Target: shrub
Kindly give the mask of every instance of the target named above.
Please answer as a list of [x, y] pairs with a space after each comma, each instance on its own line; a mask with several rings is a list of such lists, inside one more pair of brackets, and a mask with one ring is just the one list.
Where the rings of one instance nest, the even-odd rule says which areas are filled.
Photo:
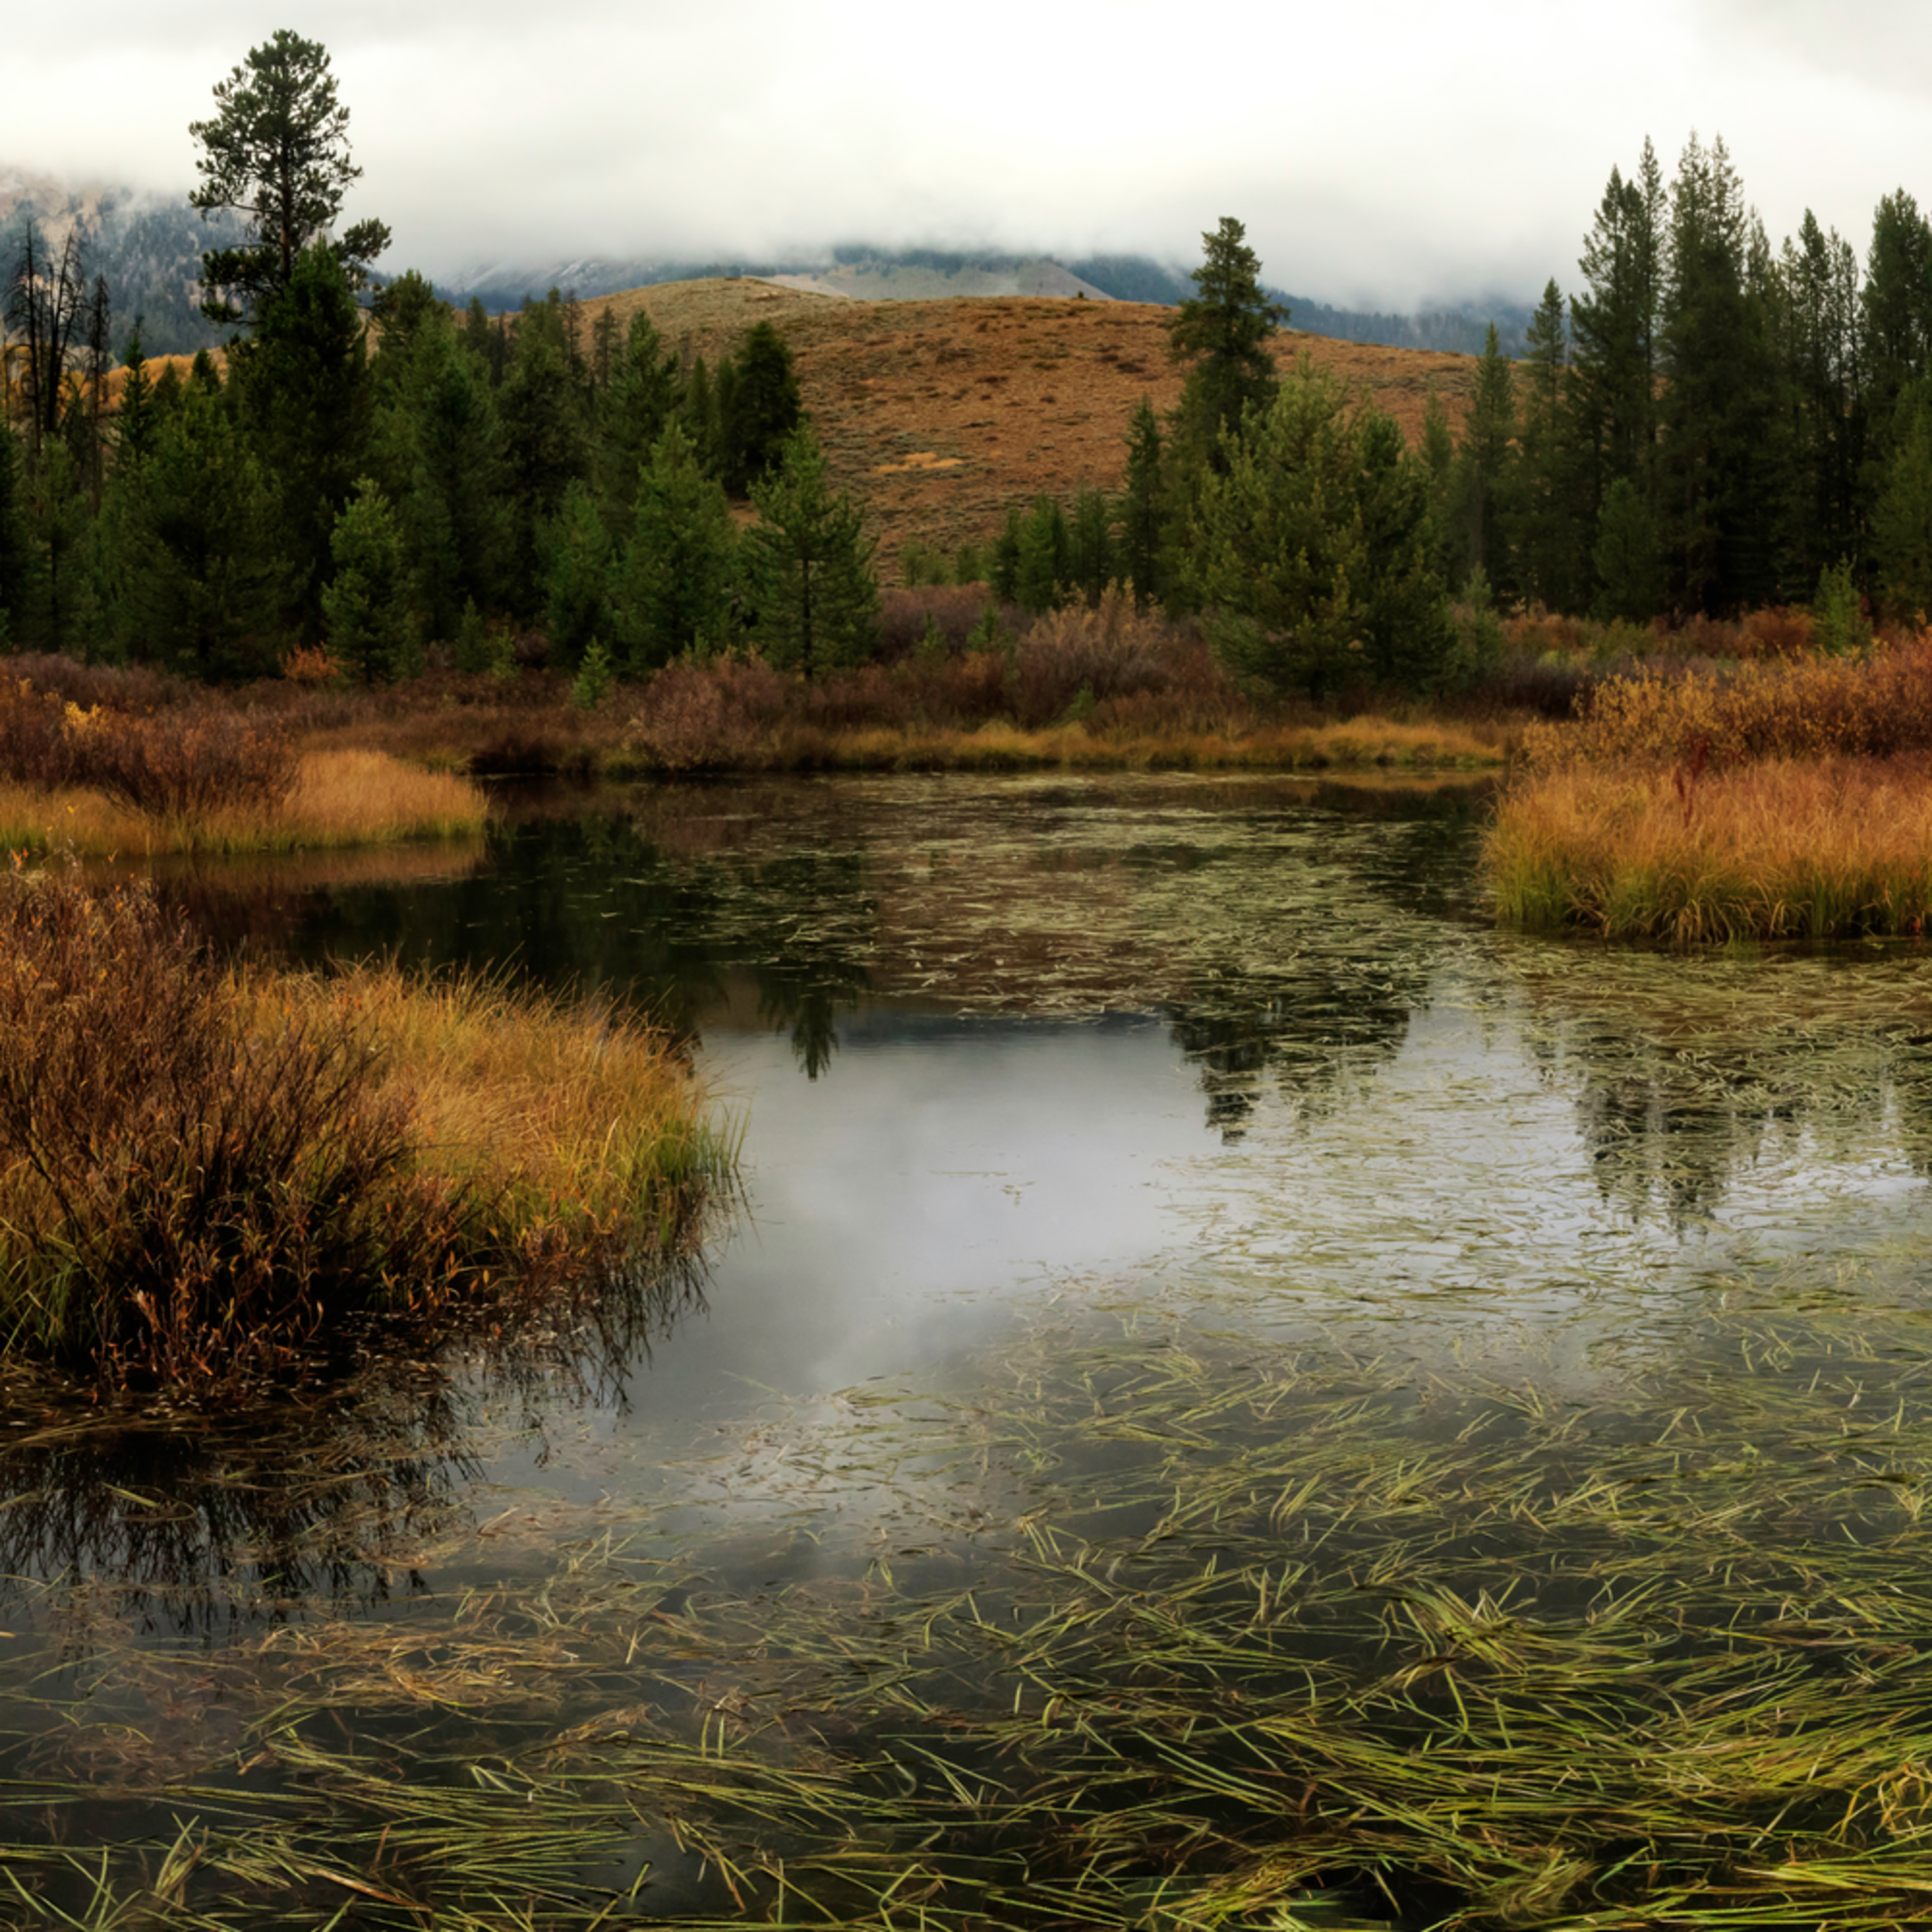
[[1524, 748], [1532, 762], [1547, 767], [1623, 760], [1671, 764], [1701, 743], [1712, 763], [1720, 766], [1772, 758], [1885, 757], [1932, 748], [1932, 638], [1920, 637], [1865, 658], [1822, 658], [1744, 662], [1727, 674], [1687, 668], [1672, 676], [1656, 668], [1603, 680], [1574, 726], [1531, 728]]
[[93, 1362], [124, 1376], [139, 1365], [169, 1381], [268, 1368], [318, 1340], [331, 1309], [385, 1302], [399, 1280], [433, 1292], [464, 1208], [460, 1200], [417, 1176], [407, 1118], [376, 1094], [376, 1056], [348, 1024], [294, 1019], [266, 1034], [242, 1028], [232, 993], [181, 926], [140, 889], [93, 894], [76, 880], [16, 869], [0, 882], [0, 1318], [14, 1340], [76, 1366]]
[[1166, 681], [1158, 649], [1166, 629], [1160, 620], [1136, 611], [1130, 596], [1117, 590], [1106, 593], [1097, 608], [1070, 608], [1052, 613], [1034, 622], [1021, 638], [1008, 681], [1013, 718], [1024, 728], [1035, 728], [1061, 718], [1084, 691], [1089, 713], [1100, 702], [1155, 688]]
[[202, 694], [161, 715], [133, 714], [99, 705], [87, 710], [50, 693], [37, 693], [23, 680], [0, 689], [0, 777], [47, 790], [74, 786], [94, 789], [136, 812], [160, 817], [194, 820], [224, 808], [274, 811], [284, 802], [296, 777], [297, 758], [286, 728], [261, 712], [236, 710]]

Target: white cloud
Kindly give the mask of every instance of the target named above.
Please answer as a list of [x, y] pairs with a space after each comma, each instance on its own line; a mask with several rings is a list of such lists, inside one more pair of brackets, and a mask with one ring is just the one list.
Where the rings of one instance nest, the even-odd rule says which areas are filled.
[[[397, 234], [396, 260], [444, 271], [467, 259], [566, 254], [776, 254], [842, 241], [1142, 250], [1185, 262], [1222, 214], [1241, 217], [1272, 280], [1314, 297], [1392, 307], [1462, 292], [1534, 295], [1550, 275], [1571, 287], [1580, 244], [1612, 164], [1632, 166], [1648, 132], [1670, 168], [1690, 129], [1724, 134], [1774, 235], [1793, 229], [1807, 205], [1863, 247], [1872, 205], [1924, 165], [1920, 95], [1932, 84], [1932, 16], [1903, 4], [1828, 8], [1802, 0], [1639, 0], [1616, 12], [1509, 1], [1475, 11], [1414, 0], [1218, 16], [1180, 14], [1148, 1], [986, 0], [968, 16], [882, 4], [733, 0], [712, 5], [428, 0], [401, 14], [372, 0], [322, 0], [297, 28], [330, 46], [364, 178], [349, 212], [380, 214]], [[284, 20], [220, 0], [182, 26], [112, 0], [92, 14], [86, 46], [51, 16], [9, 22], [8, 160], [32, 167], [180, 189], [194, 179], [188, 123], [209, 112], [214, 83]]]

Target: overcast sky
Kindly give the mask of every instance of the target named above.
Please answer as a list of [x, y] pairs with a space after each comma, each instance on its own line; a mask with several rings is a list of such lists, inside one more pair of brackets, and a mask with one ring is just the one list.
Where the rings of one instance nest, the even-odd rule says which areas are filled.
[[188, 124], [211, 113], [212, 86], [283, 25], [330, 49], [362, 178], [344, 212], [387, 220], [396, 240], [386, 266], [450, 274], [466, 263], [571, 255], [802, 254], [833, 242], [1146, 253], [1189, 266], [1220, 216], [1241, 218], [1271, 283], [1319, 300], [1388, 308], [1455, 297], [1534, 298], [1550, 276], [1574, 288], [1579, 245], [1613, 164], [1630, 170], [1648, 134], [1670, 172], [1690, 131], [1722, 136], [1774, 238], [1794, 231], [1808, 205], [1864, 251], [1877, 198], [1900, 184], [1932, 204], [1932, 8], [1920, 0], [1537, 0], [1443, 5], [1415, 0], [1186, 9], [1154, 0], [988, 0], [958, 9], [824, 0], [315, 0], [302, 13], [215, 0], [183, 10], [100, 0], [81, 32], [58, 9], [10, 10], [0, 164], [181, 192], [196, 178]]

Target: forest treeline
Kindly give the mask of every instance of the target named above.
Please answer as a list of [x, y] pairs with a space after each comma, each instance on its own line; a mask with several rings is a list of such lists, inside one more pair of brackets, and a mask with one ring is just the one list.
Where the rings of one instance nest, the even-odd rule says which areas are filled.
[[[87, 350], [61, 338], [60, 274], [43, 272], [14, 310], [10, 436], [0, 440], [0, 604], [10, 647], [158, 664], [187, 676], [226, 680], [273, 674], [296, 648], [322, 646], [340, 670], [370, 681], [406, 673], [438, 644], [477, 670], [538, 648], [574, 667], [596, 644], [608, 663], [642, 669], [755, 633], [767, 657], [811, 668], [864, 652], [878, 601], [856, 506], [830, 488], [783, 340], [762, 324], [713, 369], [667, 348], [641, 314], [622, 331], [608, 310], [589, 325], [578, 304], [554, 296], [514, 320], [453, 316], [421, 276], [404, 274], [377, 293], [368, 324], [344, 266], [320, 243], [304, 250], [226, 353], [150, 378], [135, 340], [111, 411], [103, 383], [64, 376]], [[758, 502], [758, 525], [742, 537], [728, 506], [733, 493]], [[788, 598], [788, 575], [810, 572], [811, 596]]]
[[[879, 590], [860, 506], [832, 488], [782, 336], [760, 324], [714, 368], [664, 343], [642, 313], [626, 326], [553, 292], [512, 319], [453, 312], [419, 274], [400, 275], [360, 305], [387, 230], [366, 221], [330, 239], [350, 166], [323, 50], [282, 33], [216, 92], [223, 113], [190, 130], [207, 149], [196, 206], [218, 218], [253, 199], [248, 170], [274, 168], [289, 144], [238, 116], [267, 110], [337, 140], [297, 232], [250, 230], [205, 256], [203, 302], [232, 329], [227, 354], [151, 379], [135, 330], [110, 407], [106, 296], [74, 229], [54, 250], [27, 224], [5, 284], [7, 435], [0, 436], [0, 636], [9, 647], [237, 680], [305, 663], [373, 682], [408, 672], [433, 652], [463, 669], [505, 670], [540, 656], [590, 680], [740, 647], [809, 676], [878, 649]], [[1691, 140], [1669, 182], [1649, 143], [1630, 176], [1614, 170], [1584, 242], [1574, 295], [1550, 283], [1514, 364], [1492, 334], [1460, 426], [1436, 400], [1414, 448], [1390, 418], [1307, 364], [1278, 368], [1274, 333], [1286, 318], [1235, 220], [1210, 232], [1169, 338], [1188, 378], [1175, 410], [1135, 412], [1122, 489], [1016, 506], [997, 542], [948, 559], [914, 546], [908, 574], [985, 580], [1000, 601], [1036, 610], [1126, 586], [1138, 604], [1198, 619], [1227, 666], [1255, 688], [1324, 697], [1362, 687], [1426, 692], [1479, 679], [1502, 634], [1487, 614], [1516, 603], [1640, 624], [1793, 602], [1862, 616], [1861, 598], [1909, 614], [1932, 606], [1932, 226], [1904, 190], [1880, 201], [1864, 260], [1808, 214], [1797, 238], [1773, 248], [1723, 147]]]

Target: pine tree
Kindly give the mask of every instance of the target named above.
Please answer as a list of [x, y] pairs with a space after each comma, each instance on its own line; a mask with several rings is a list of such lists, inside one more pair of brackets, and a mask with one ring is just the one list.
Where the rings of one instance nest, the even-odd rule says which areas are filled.
[[208, 252], [202, 262], [205, 313], [219, 323], [242, 323], [291, 284], [299, 257], [314, 244], [326, 247], [351, 288], [364, 286], [368, 267], [389, 244], [389, 231], [380, 220], [363, 220], [331, 240], [344, 194], [362, 171], [350, 161], [346, 136], [349, 110], [340, 104], [328, 55], [322, 47], [283, 28], [248, 55], [214, 91], [218, 111], [212, 120], [191, 124], [188, 133], [202, 149], [196, 164], [202, 180], [189, 199], [205, 218], [218, 210], [235, 209], [249, 217], [249, 242]]
[[238, 346], [231, 359], [247, 432], [277, 490], [280, 538], [288, 568], [289, 623], [311, 639], [320, 632], [322, 589], [333, 570], [332, 540], [335, 524], [368, 462], [372, 402], [362, 319], [346, 274], [332, 251], [325, 244], [303, 250], [287, 283], [262, 300], [253, 340]]
[[1527, 350], [1522, 370], [1521, 412], [1512, 507], [1518, 580], [1522, 592], [1552, 610], [1567, 610], [1578, 608], [1582, 535], [1576, 525], [1576, 468], [1569, 440], [1564, 383], [1569, 356], [1564, 301], [1553, 278], [1548, 284], [1527, 331]]
[[1432, 386], [1426, 397], [1419, 452], [1428, 484], [1432, 553], [1438, 572], [1446, 584], [1456, 584], [1460, 578], [1461, 545], [1454, 521], [1455, 440], [1440, 393]]
[[1460, 535], [1458, 578], [1480, 570], [1494, 595], [1505, 598], [1514, 595], [1516, 581], [1507, 512], [1514, 491], [1517, 422], [1511, 364], [1502, 354], [1498, 331], [1491, 324], [1478, 369], [1476, 391], [1459, 446], [1453, 487], [1454, 518]]
[[26, 489], [22, 454], [18, 440], [0, 417], [0, 647], [17, 648], [27, 614], [38, 594], [38, 560], [26, 515]]
[[124, 524], [129, 560], [122, 592], [123, 618], [134, 651], [190, 677], [228, 680], [272, 673], [284, 587], [273, 490], [218, 388], [192, 382], [165, 418], [154, 454], [140, 472], [143, 486], [128, 502]]
[[1259, 280], [1259, 257], [1246, 243], [1244, 227], [1239, 220], [1223, 217], [1214, 232], [1203, 235], [1204, 260], [1191, 274], [1197, 292], [1182, 302], [1168, 332], [1172, 358], [1192, 362], [1176, 418], [1179, 434], [1198, 458], [1225, 471], [1228, 442], [1239, 432], [1246, 411], [1264, 409], [1275, 392], [1277, 376], [1268, 344], [1276, 328], [1288, 320], [1287, 307], [1269, 299]]
[[1654, 514], [1637, 483], [1628, 476], [1618, 476], [1610, 482], [1599, 507], [1591, 561], [1598, 586], [1593, 610], [1600, 620], [1647, 622], [1658, 611], [1662, 592], [1659, 550]]
[[740, 347], [728, 388], [721, 381], [718, 393], [718, 436], [722, 479], [730, 495], [742, 496], [776, 458], [802, 417], [802, 403], [790, 349], [773, 326], [761, 321], [748, 332]]
[[[596, 467], [600, 503], [613, 532], [628, 530], [638, 495], [640, 477], [679, 406], [680, 388], [676, 357], [665, 350], [649, 315], [640, 310], [632, 318], [622, 347], [616, 357], [597, 426]], [[683, 444], [688, 452], [694, 448], [688, 434]]]
[[567, 667], [578, 665], [592, 639], [610, 631], [612, 546], [593, 496], [585, 483], [573, 481], [568, 488], [546, 541], [545, 616], [552, 650]]
[[1627, 478], [1646, 500], [1654, 491], [1657, 432], [1658, 322], [1663, 246], [1661, 181], [1654, 151], [1646, 140], [1641, 175], [1627, 182], [1614, 167], [1579, 262], [1586, 286], [1571, 304], [1572, 360], [1566, 386], [1568, 435], [1578, 465], [1576, 512], [1586, 528], [1594, 527], [1603, 498], [1614, 480]]
[[802, 424], [788, 441], [778, 468], [752, 487], [752, 500], [760, 518], [746, 538], [760, 650], [775, 666], [800, 668], [806, 676], [870, 657], [878, 644], [880, 597], [872, 566], [874, 545], [863, 536], [862, 513], [846, 494], [830, 493], [822, 452], [808, 424]]
[[418, 348], [388, 443], [398, 462], [392, 472], [408, 566], [418, 586], [434, 636], [448, 638], [467, 603], [494, 604], [500, 596], [510, 525], [506, 502], [507, 471], [502, 430], [487, 375], [445, 330], [434, 335]]
[[1779, 593], [1787, 598], [1802, 596], [1828, 562], [1860, 548], [1864, 431], [1858, 335], [1858, 270], [1855, 250], [1834, 232], [1827, 235], [1808, 208], [1796, 242], [1786, 240], [1772, 284], [1772, 333], [1783, 404], [1779, 430], [1785, 487], [1778, 505]]
[[1195, 599], [1206, 614], [1210, 642], [1238, 677], [1272, 692], [1302, 691], [1318, 700], [1372, 679], [1426, 689], [1442, 672], [1450, 648], [1444, 596], [1430, 556], [1427, 477], [1391, 421], [1376, 410], [1351, 409], [1340, 387], [1305, 359], [1250, 434], [1230, 450], [1227, 474], [1204, 477], [1186, 548]]
[[1862, 342], [1865, 404], [1873, 432], [1870, 455], [1882, 468], [1890, 454], [1890, 438], [1900, 421], [1898, 398], [1910, 385], [1932, 371], [1932, 226], [1912, 196], [1902, 188], [1882, 198], [1875, 211], [1862, 301]]
[[1899, 395], [1896, 421], [1887, 438], [1891, 450], [1873, 518], [1872, 549], [1886, 598], [1900, 614], [1922, 621], [1932, 615], [1932, 381], [1923, 380], [1908, 386]]
[[1122, 574], [1132, 584], [1136, 608], [1143, 611], [1165, 600], [1166, 573], [1164, 562], [1168, 524], [1162, 436], [1150, 400], [1144, 396], [1132, 420], [1127, 435], [1128, 452], [1126, 482], [1119, 511], [1119, 563]]
[[616, 573], [616, 632], [632, 668], [653, 669], [682, 653], [719, 647], [726, 641], [737, 566], [737, 540], [722, 486], [700, 465], [682, 424], [670, 420], [644, 469], [638, 496], [632, 532]]
[[1097, 608], [1116, 574], [1118, 566], [1113, 531], [1113, 509], [1105, 493], [1082, 482], [1076, 492], [1072, 514], [1068, 523], [1069, 547], [1067, 584], [1089, 608]]
[[514, 363], [496, 398], [507, 464], [507, 508], [510, 524], [503, 590], [514, 609], [532, 615], [544, 602], [543, 542], [571, 484], [588, 476], [591, 445], [582, 392], [571, 370], [558, 302], [526, 305], [515, 333]]
[[1060, 603], [1062, 590], [1070, 580], [1071, 535], [1060, 506], [1051, 496], [1042, 493], [1020, 524], [1013, 597], [1022, 609], [1035, 614], [1047, 612]]
[[124, 354], [124, 374], [114, 428], [114, 440], [121, 463], [137, 464], [152, 452], [159, 432], [161, 410], [156, 399], [154, 381], [148, 375], [142, 346], [140, 319], [137, 316]]
[[1760, 459], [1760, 430], [1775, 406], [1762, 296], [1754, 286], [1752, 260], [1759, 231], [1721, 140], [1706, 149], [1692, 136], [1672, 189], [1670, 260], [1663, 325], [1666, 414], [1660, 472], [1659, 519], [1666, 568], [1666, 596], [1682, 609], [1716, 613], [1766, 599], [1774, 586], [1766, 537], [1772, 520], [1767, 499], [1774, 482]]
[[1378, 685], [1419, 694], [1434, 688], [1448, 664], [1451, 643], [1444, 580], [1437, 566], [1429, 472], [1421, 457], [1410, 452], [1397, 423], [1378, 409], [1359, 410], [1354, 421], [1366, 574], [1360, 585], [1363, 605], [1361, 634], [1370, 673]]
[[16, 642], [44, 651], [85, 658], [92, 656], [100, 628], [98, 575], [94, 545], [95, 514], [86, 474], [67, 436], [49, 440], [30, 467], [28, 496], [30, 535], [39, 560], [40, 597], [29, 609], [29, 623], [16, 634]]
[[333, 573], [322, 593], [325, 634], [331, 654], [339, 664], [368, 685], [390, 681], [412, 668], [415, 627], [409, 606], [400, 529], [393, 509], [373, 478], [359, 479], [332, 534]]

